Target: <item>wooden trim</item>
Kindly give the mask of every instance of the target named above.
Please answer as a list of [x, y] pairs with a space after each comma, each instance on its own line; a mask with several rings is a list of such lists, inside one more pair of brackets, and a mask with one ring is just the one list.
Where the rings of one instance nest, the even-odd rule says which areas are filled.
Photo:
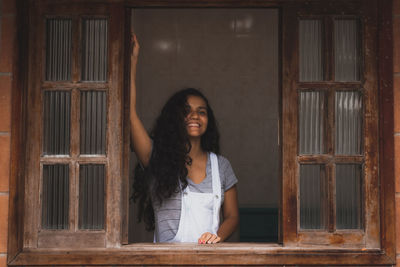
[[24, 0], [16, 0], [16, 34], [17, 46], [14, 50], [15, 52], [12, 72], [13, 74], [11, 96], [11, 144], [10, 167], [9, 199], [8, 220], [8, 236], [7, 259], [8, 262], [12, 261], [23, 249], [23, 240], [24, 200], [25, 196], [24, 181], [25, 160], [24, 153], [25, 141], [26, 99], [28, 64], [26, 64], [28, 56], [28, 42], [29, 38], [28, 34], [29, 14], [29, 2]]
[[[324, 16], [328, 15], [329, 16], [334, 15], [344, 17], [353, 17], [357, 15], [362, 15], [362, 10], [358, 8], [367, 1], [359, 0], [345, 0], [329, 1], [331, 0], [325, 1], [321, 1], [315, 0], [317, 1], [310, 1], [305, 4], [299, 6], [299, 10], [298, 12], [299, 16], [308, 16], [311, 14], [318, 14], [318, 16]], [[321, 10], [321, 2], [324, 2], [323, 7]], [[301, 2], [295, 0], [293, 2]]]
[[130, 139], [130, 101], [128, 101], [130, 98], [130, 59], [130, 49], [131, 49], [130, 44], [131, 18], [131, 9], [125, 8], [125, 22], [124, 29], [125, 27], [124, 38], [124, 74], [123, 99], [125, 100], [122, 104], [122, 109], [121, 114], [123, 114], [122, 126], [123, 134], [123, 148], [122, 165], [121, 196], [121, 243], [125, 245], [129, 243], [128, 239], [129, 237], [129, 215], [130, 189], [129, 185], [130, 175], [130, 156], [131, 152]]
[[[145, 0], [125, 0], [125, 5], [131, 7], [178, 7], [182, 8], [203, 7], [207, 8], [214, 7], [232, 7], [255, 8], [261, 8], [276, 7], [284, 5], [292, 5], [303, 6], [303, 10], [305, 10], [308, 15], [310, 9], [315, 9], [314, 3], [316, 3], [318, 8], [318, 4], [321, 0], [311, 0], [306, 2], [302, 0], [253, 0], [249, 1], [235, 0], [205, 0], [201, 1], [195, 0], [155, 0], [151, 1]], [[326, 6], [329, 6], [329, 9], [335, 8], [335, 6], [340, 6], [335, 9], [338, 15], [344, 10], [354, 10], [354, 6], [363, 1], [360, 0], [339, 0], [335, 1], [325, 1], [327, 2]], [[57, 0], [54, 2], [65, 2], [69, 0]], [[326, 10], [324, 9], [319, 13], [324, 14]], [[80, 0], [72, 0], [76, 2]], [[301, 15], [301, 10], [299, 14]]]
[[[379, 97], [379, 93], [376, 89], [378, 86], [378, 67], [376, 60], [378, 53], [378, 41], [376, 37], [378, 34], [376, 26], [378, 23], [378, 1], [364, 8], [365, 15], [363, 17], [363, 38], [362, 47], [364, 55], [364, 70], [363, 77], [367, 77], [364, 80], [364, 91], [363, 102], [364, 110], [363, 133], [363, 152], [365, 157], [364, 168], [364, 220], [364, 225], [366, 236], [366, 243], [367, 247], [380, 247], [380, 220], [378, 220], [380, 212], [379, 207], [379, 180], [382, 179], [379, 175], [377, 167], [379, 164], [378, 158], [379, 148], [378, 139], [379, 141], [379, 113], [375, 111], [379, 109], [378, 101]], [[365, 51], [371, 51], [368, 53]]]
[[394, 122], [393, 107], [394, 103], [393, 90], [393, 48], [392, 15], [392, 0], [380, 0], [378, 3], [378, 10], [379, 14], [378, 19], [378, 65], [379, 105], [380, 109], [379, 118], [379, 165], [380, 163], [379, 173], [381, 180], [381, 189], [380, 193], [381, 199], [380, 205], [381, 231], [381, 246], [386, 255], [393, 263], [396, 262], [396, 244], [395, 231], [396, 223], [400, 223], [396, 219], [395, 199], [394, 150]]
[[[70, 214], [69, 219], [69, 230], [76, 231], [78, 228], [78, 221], [79, 207], [78, 203], [79, 197], [79, 165], [72, 161], [69, 162], [70, 174], [70, 205], [69, 210]], [[41, 232], [46, 232], [42, 228]]]
[[360, 164], [364, 162], [364, 157], [355, 155], [353, 156], [348, 156], [336, 155], [334, 156], [326, 154], [322, 154], [320, 155], [300, 155], [297, 157], [299, 163], [314, 163], [319, 164], [340, 163], [358, 163]]
[[[335, 198], [335, 191], [334, 193], [335, 186], [336, 176], [335, 178], [334, 172], [335, 168], [333, 163], [330, 163], [325, 166], [325, 173], [328, 186], [327, 187], [328, 190], [327, 195], [328, 197], [327, 206], [323, 208], [326, 212], [327, 224], [326, 222], [327, 229], [329, 234], [335, 231], [336, 214], [335, 203], [336, 203]], [[314, 238], [316, 237], [313, 233], [313, 242], [317, 241]], [[347, 236], [346, 238], [342, 238], [347, 241]], [[325, 238], [325, 240], [330, 238], [327, 236], [329, 238]], [[349, 236], [350, 239], [353, 236]]]
[[191, 7], [226, 7], [260, 7], [265, 8], [272, 7], [276, 7], [280, 5], [284, 2], [288, 2], [285, 0], [254, 0], [250, 1], [234, 0], [224, 0], [220, 1], [208, 0], [199, 1], [193, 0], [180, 1], [158, 0], [153, 1], [139, 0], [125, 0], [125, 4], [130, 7]]
[[[88, 247], [96, 247], [105, 248], [105, 231], [79, 231], [71, 233], [70, 231], [48, 231], [41, 231], [38, 236], [38, 247], [51, 249], [52, 248], [65, 248], [84, 249]], [[54, 238], [56, 234], [57, 238]]]
[[108, 89], [108, 85], [107, 82], [102, 83], [94, 82], [59, 82], [61, 83], [51, 82], [46, 81], [42, 83], [42, 88], [45, 90], [54, 90], [54, 91], [58, 90], [62, 90], [62, 91], [66, 90], [70, 90], [75, 88], [79, 88], [81, 90], [89, 90], [93, 91], [94, 90], [98, 90], [103, 91]]
[[[278, 63], [279, 69], [278, 73], [279, 77], [278, 81], [279, 95], [279, 113], [278, 128], [279, 134], [278, 132], [279, 158], [279, 168], [278, 177], [283, 177], [283, 146], [282, 142], [283, 138], [283, 122], [282, 118], [283, 118], [282, 112], [283, 108], [283, 90], [282, 92], [283, 84], [282, 86], [283, 80], [282, 78], [283, 74], [283, 65], [282, 60], [283, 58], [282, 53], [283, 49], [282, 30], [283, 25], [282, 12], [282, 7], [280, 7], [279, 10], [278, 38], [279, 42], [279, 52]], [[283, 184], [282, 180], [279, 185], [278, 220], [278, 243], [283, 245], [283, 220], [284, 222], [283, 213], [283, 209], [281, 208], [283, 204], [282, 200]]]
[[49, 14], [57, 14], [57, 16], [66, 16], [70, 17], [76, 14], [84, 14], [85, 16], [96, 17], [103, 16], [98, 14], [100, 12], [107, 13], [109, 7], [113, 5], [122, 5], [123, 0], [83, 0], [85, 1], [79, 0], [74, 0], [70, 1], [66, 0], [40, 0], [40, 5], [46, 6], [46, 10], [47, 10]]
[[379, 201], [380, 194], [378, 190], [381, 178], [378, 171], [379, 161], [378, 159], [379, 147], [378, 143], [379, 139], [379, 104], [378, 106], [379, 93], [377, 89], [379, 85], [378, 66], [376, 58], [378, 57], [378, 42], [377, 37], [378, 33], [376, 25], [378, 25], [378, 1], [374, 1], [367, 6], [363, 7], [364, 14], [363, 18], [363, 37], [361, 42], [364, 56], [363, 64], [364, 71], [362, 75], [364, 78], [364, 88], [363, 105], [364, 109], [363, 126], [363, 153], [365, 157], [364, 168], [364, 226], [366, 234], [366, 247], [380, 247], [380, 220], [378, 220], [380, 212]]
[[[356, 247], [361, 249], [365, 247], [365, 235], [364, 231], [360, 230], [355, 230], [351, 231], [347, 230], [339, 231], [335, 231], [328, 229], [332, 231], [327, 232], [327, 231], [321, 232], [323, 231], [303, 230], [298, 233], [299, 238], [299, 242], [304, 246], [313, 246], [315, 247], [324, 246], [328, 247], [332, 245], [335, 246], [335, 245], [340, 246], [344, 248], [348, 247], [349, 248], [354, 248]], [[333, 224], [328, 226], [333, 227]]]
[[124, 33], [123, 29], [125, 25], [125, 11], [123, 5], [119, 4], [115, 4], [109, 6], [109, 49], [109, 87], [107, 123], [107, 147], [109, 164], [107, 169], [106, 192], [107, 197], [106, 208], [106, 247], [118, 247], [121, 243], [121, 202], [122, 198], [121, 194], [123, 158], [122, 160], [123, 150], [123, 116], [122, 112], [124, 104], [123, 103], [124, 56]]
[[[37, 236], [40, 219], [36, 211], [40, 209], [39, 202], [39, 191], [40, 186], [38, 177], [40, 176], [40, 165], [35, 163], [39, 161], [41, 154], [41, 132], [42, 118], [41, 87], [41, 83], [43, 70], [42, 63], [43, 65], [42, 55], [43, 51], [42, 47], [44, 30], [43, 29], [43, 20], [41, 16], [41, 6], [36, 2], [30, 1], [31, 6], [29, 26], [29, 40], [35, 40], [29, 44], [29, 57], [28, 55], [29, 68], [35, 67], [35, 71], [28, 70], [27, 78], [28, 86], [26, 94], [27, 102], [25, 106], [26, 110], [26, 136], [30, 137], [26, 139], [26, 145], [23, 149], [25, 156], [26, 167], [24, 175], [25, 179], [24, 218], [24, 247], [37, 247]], [[38, 27], [31, 27], [31, 25], [41, 25]], [[32, 90], [33, 87], [37, 90]]]
[[342, 82], [334, 82], [328, 81], [324, 82], [323, 81], [319, 82], [299, 82], [298, 84], [298, 88], [301, 89], [308, 89], [313, 90], [311, 89], [326, 90], [331, 90], [331, 89], [347, 91], [352, 90], [362, 90], [362, 83], [360, 82], [350, 82], [346, 83]]
[[[331, 86], [331, 90], [327, 90], [325, 95], [326, 97], [325, 114], [324, 114], [326, 119], [325, 124], [327, 126], [324, 130], [324, 132], [326, 139], [326, 150], [327, 154], [331, 155], [334, 159], [336, 159], [335, 150], [335, 131], [333, 130], [335, 126], [335, 112], [333, 112], [335, 108], [335, 93], [332, 89], [332, 87]], [[332, 77], [332, 73], [334, 70], [334, 68], [331, 68], [331, 72], [329, 73], [330, 77]], [[331, 63], [334, 61], [330, 61]], [[330, 129], [332, 130], [327, 130]]]
[[109, 163], [107, 157], [103, 156], [87, 157], [82, 157], [82, 156], [78, 158], [70, 157], [59, 157], [61, 158], [55, 157], [48, 158], [46, 157], [41, 159], [40, 162], [44, 164], [67, 163], [71, 162], [75, 163], [76, 162], [80, 164], [105, 164]]
[[[80, 146], [79, 147], [80, 141], [80, 112], [81, 112], [80, 108], [80, 104], [79, 102], [80, 98], [79, 91], [77, 90], [70, 90], [71, 96], [71, 102], [70, 107], [71, 111], [70, 118], [70, 151], [69, 160], [79, 158]], [[41, 161], [49, 161], [55, 160], [59, 158], [59, 156], [42, 156]]]
[[21, 252], [18, 256], [10, 265], [53, 265], [56, 263], [60, 265], [134, 265], [138, 264], [161, 265], [177, 265], [181, 264], [190, 265], [250, 265], [254, 264], [261, 265], [270, 264], [289, 265], [300, 265], [305, 264], [309, 265], [320, 264], [329, 265], [333, 264], [354, 265], [394, 264], [394, 262], [379, 250], [368, 250], [339, 248], [325, 249], [320, 247], [288, 248], [284, 248], [277, 245], [268, 245], [249, 243], [233, 244], [225, 243], [213, 245], [167, 244], [152, 245], [154, 244], [136, 244], [117, 249], [75, 250], [67, 250], [63, 249], [51, 250], [38, 249]]
[[[296, 8], [288, 7], [282, 10], [282, 125], [282, 159], [282, 219], [283, 244], [286, 246], [296, 245], [295, 241], [297, 238], [297, 216], [298, 210], [297, 187], [298, 166], [296, 159], [298, 152], [297, 142], [298, 137], [297, 132], [298, 114], [298, 92], [296, 89], [298, 78], [298, 72], [292, 70], [297, 70], [298, 60], [298, 30], [296, 16]], [[290, 40], [287, 36], [291, 36]], [[291, 92], [296, 90], [296, 93]]]

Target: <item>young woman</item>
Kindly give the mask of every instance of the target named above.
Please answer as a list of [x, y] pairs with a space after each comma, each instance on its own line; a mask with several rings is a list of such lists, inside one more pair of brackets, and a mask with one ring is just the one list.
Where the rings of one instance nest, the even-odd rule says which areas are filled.
[[[139, 44], [134, 34], [132, 36], [130, 109], [131, 141], [141, 167], [135, 169], [134, 194], [133, 199], [139, 202], [139, 219], [144, 218], [148, 229], [155, 229], [155, 242], [197, 242], [201, 244], [222, 242], [236, 229], [239, 220], [237, 200], [236, 179], [229, 161], [218, 154], [219, 150], [219, 136], [214, 116], [206, 98], [198, 90], [190, 88], [175, 93], [167, 102], [156, 121], [155, 125], [150, 138], [136, 112], [136, 69], [139, 52]], [[223, 221], [221, 225], [219, 218], [221, 205], [223, 209]]]

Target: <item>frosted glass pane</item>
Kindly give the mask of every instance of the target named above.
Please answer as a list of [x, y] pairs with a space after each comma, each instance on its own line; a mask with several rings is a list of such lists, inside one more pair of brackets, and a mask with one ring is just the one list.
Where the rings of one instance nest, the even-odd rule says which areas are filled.
[[43, 170], [42, 202], [42, 228], [47, 229], [68, 229], [69, 223], [69, 167], [65, 164], [58, 164], [54, 165], [43, 165]]
[[334, 25], [334, 41], [335, 47], [334, 51], [335, 55], [335, 81], [344, 81], [342, 82], [359, 81], [360, 79], [360, 61], [361, 63], [360, 54], [360, 30], [359, 21], [355, 19], [348, 20], [335, 20]]
[[300, 154], [321, 154], [325, 153], [325, 142], [324, 137], [326, 105], [326, 100], [324, 92], [315, 91], [313, 92], [300, 92], [299, 115], [299, 150]]
[[69, 91], [45, 91], [43, 98], [43, 155], [68, 155], [70, 152], [70, 111], [71, 100]]
[[81, 91], [81, 115], [80, 122], [81, 126], [80, 139], [80, 146], [81, 154], [105, 154], [106, 144], [106, 115], [107, 117], [106, 108], [106, 92], [102, 91]]
[[322, 38], [323, 34], [322, 27], [323, 24], [321, 20], [300, 20], [299, 25], [299, 40], [300, 60], [299, 64], [300, 76], [300, 81], [320, 81], [324, 80], [323, 57]]
[[335, 137], [336, 143], [335, 147], [336, 151], [336, 154], [357, 155], [362, 154], [362, 141], [363, 137], [362, 132], [362, 95], [356, 91], [352, 91], [350, 92], [336, 92], [335, 101], [335, 105], [336, 139]]
[[300, 229], [325, 229], [326, 222], [327, 190], [327, 183], [325, 173], [325, 169], [323, 165], [300, 165]]
[[362, 226], [361, 218], [362, 210], [362, 184], [361, 165], [355, 164], [341, 164], [336, 166], [336, 221], [337, 229], [360, 229]]
[[83, 21], [82, 29], [83, 35], [82, 65], [82, 81], [107, 81], [107, 65], [108, 43], [108, 34], [107, 19], [87, 19]]
[[65, 81], [70, 80], [71, 76], [72, 40], [72, 21], [69, 19], [47, 19], [46, 24], [46, 81]]
[[104, 229], [104, 199], [105, 191], [104, 187], [105, 177], [105, 170], [104, 165], [94, 164], [89, 165], [81, 165], [80, 168], [79, 191], [79, 229]]

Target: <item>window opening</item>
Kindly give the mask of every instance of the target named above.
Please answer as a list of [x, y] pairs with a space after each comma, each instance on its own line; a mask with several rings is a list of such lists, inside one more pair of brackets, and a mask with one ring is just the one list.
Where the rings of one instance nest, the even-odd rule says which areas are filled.
[[[132, 12], [132, 28], [137, 35], [141, 46], [137, 77], [137, 110], [146, 128], [150, 129], [162, 106], [173, 92], [186, 87], [200, 88], [209, 100], [217, 119], [220, 132], [221, 154], [229, 160], [239, 180], [238, 187], [240, 217], [240, 230], [231, 237], [230, 241], [278, 242], [278, 210], [280, 194], [280, 147], [278, 143], [279, 137], [280, 101], [279, 78], [279, 9], [225, 8], [167, 8], [134, 8]], [[135, 208], [131, 203], [130, 236], [131, 242], [153, 241], [153, 233], [146, 233], [142, 225], [138, 225], [135, 220]]]

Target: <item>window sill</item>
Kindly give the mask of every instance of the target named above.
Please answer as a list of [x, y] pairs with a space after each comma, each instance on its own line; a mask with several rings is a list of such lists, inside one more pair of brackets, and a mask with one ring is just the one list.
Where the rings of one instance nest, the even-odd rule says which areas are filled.
[[61, 249], [27, 249], [18, 254], [14, 259], [10, 261], [8, 265], [102, 265], [165, 264], [182, 264], [199, 265], [210, 264], [214, 265], [223, 264], [308, 264], [344, 264], [348, 265], [395, 264], [395, 260], [388, 256], [384, 251], [377, 249], [366, 249], [331, 247], [327, 248], [319, 247], [283, 247], [278, 244], [246, 243], [225, 243], [210, 245], [184, 244], [164, 244], [138, 243], [115, 248], [108, 248], [79, 250]]

